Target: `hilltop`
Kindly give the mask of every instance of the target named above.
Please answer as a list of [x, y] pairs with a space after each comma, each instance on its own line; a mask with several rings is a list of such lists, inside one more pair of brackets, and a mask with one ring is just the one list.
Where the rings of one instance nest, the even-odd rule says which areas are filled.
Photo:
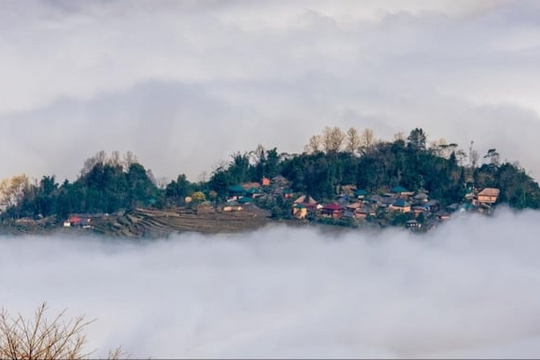
[[406, 226], [415, 230], [428, 229], [447, 219], [455, 212], [472, 212], [491, 213], [497, 205], [504, 204], [517, 209], [540, 209], [540, 187], [519, 164], [503, 161], [494, 147], [481, 157], [471, 145], [467, 151], [441, 139], [429, 143], [423, 129], [413, 129], [408, 136], [398, 133], [392, 141], [376, 140], [368, 128], [361, 133], [352, 128], [345, 132], [338, 128], [326, 128], [321, 135], [312, 136], [302, 154], [286, 154], [260, 146], [251, 152], [233, 154], [230, 161], [214, 169], [209, 179], [193, 183], [182, 174], [170, 182], [158, 184], [153, 175], [130, 152], [122, 158], [117, 152], [108, 157], [103, 151], [86, 160], [79, 176], [74, 182], [65, 181], [60, 185], [53, 174], [31, 182], [24, 174], [3, 180], [0, 186], [2, 212], [1, 216], [4, 232], [27, 232], [73, 227], [89, 229], [106, 235], [149, 236], [181, 231], [214, 232], [247, 230], [261, 226], [270, 218], [275, 220], [286, 219], [356, 227], [367, 226]]

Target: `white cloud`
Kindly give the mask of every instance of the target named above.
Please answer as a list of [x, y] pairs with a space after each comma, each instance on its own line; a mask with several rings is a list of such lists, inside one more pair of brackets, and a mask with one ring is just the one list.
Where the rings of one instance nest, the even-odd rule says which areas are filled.
[[0, 288], [10, 290], [2, 292], [1, 305], [13, 312], [28, 314], [42, 301], [47, 300], [53, 313], [68, 306], [70, 316], [84, 313], [99, 320], [88, 329], [89, 347], [105, 351], [120, 344], [135, 357], [234, 357], [355, 357], [470, 357], [535, 358], [540, 350], [540, 306], [537, 301], [540, 282], [540, 267], [536, 255], [539, 249], [537, 237], [540, 212], [512, 213], [502, 209], [496, 217], [468, 217], [452, 220], [443, 227], [424, 236], [414, 236], [406, 231], [388, 230], [377, 232], [333, 232], [275, 226], [248, 234], [209, 236], [185, 234], [166, 240], [136, 242], [114, 239], [52, 237], [0, 238]]
[[396, 132], [422, 126], [430, 134], [459, 143], [465, 149], [473, 139], [481, 152], [495, 146], [510, 160], [518, 160], [538, 177], [540, 169], [534, 156], [537, 140], [532, 136], [539, 127], [539, 26], [540, 10], [537, 2], [487, 1], [407, 1], [403, 2], [299, 1], [252, 2], [180, 1], [104, 2], [4, 1], [0, 15], [0, 98], [0, 140], [7, 155], [0, 178], [24, 171], [33, 176], [52, 173], [73, 179], [84, 159], [101, 149], [133, 150], [156, 175], [172, 178], [184, 171], [192, 181], [235, 150], [250, 151], [259, 143], [288, 152], [300, 152], [309, 136], [320, 131], [325, 125], [372, 127], [379, 136], [389, 138]]

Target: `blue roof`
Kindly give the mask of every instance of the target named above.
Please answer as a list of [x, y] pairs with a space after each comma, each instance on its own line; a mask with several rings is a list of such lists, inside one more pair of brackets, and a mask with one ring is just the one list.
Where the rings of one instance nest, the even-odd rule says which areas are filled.
[[409, 205], [411, 204], [406, 201], [402, 199], [400, 199], [396, 200], [393, 204], [395, 206], [400, 207], [404, 207], [411, 206]]
[[236, 186], [230, 186], [228, 187], [228, 191], [233, 192], [241, 193], [245, 193], [245, 189], [238, 185], [234, 185]]
[[408, 190], [401, 186], [397, 186], [393, 188], [392, 188], [391, 192], [396, 193], [410, 192]]

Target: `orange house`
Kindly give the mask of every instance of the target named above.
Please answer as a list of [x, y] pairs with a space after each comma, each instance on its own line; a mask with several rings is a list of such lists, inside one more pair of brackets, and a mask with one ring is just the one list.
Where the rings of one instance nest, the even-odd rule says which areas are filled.
[[496, 188], [485, 188], [477, 195], [477, 199], [479, 203], [489, 204], [493, 204], [497, 202], [500, 192], [500, 190]]

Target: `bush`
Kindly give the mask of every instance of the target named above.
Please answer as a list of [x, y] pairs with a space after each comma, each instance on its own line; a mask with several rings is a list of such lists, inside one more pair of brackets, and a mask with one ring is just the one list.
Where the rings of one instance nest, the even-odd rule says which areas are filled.
[[[67, 321], [64, 320], [65, 310], [56, 316], [52, 322], [48, 322], [46, 316], [47, 306], [44, 302], [36, 311], [33, 319], [25, 320], [20, 313], [17, 317], [11, 317], [3, 308], [0, 312], [0, 359], [23, 359], [27, 360], [40, 359], [48, 360], [57, 359], [66, 359], [70, 360], [87, 359], [92, 353], [85, 353], [83, 348], [86, 342], [85, 329], [93, 321], [86, 321], [83, 315]], [[119, 348], [109, 352], [108, 359], [118, 359], [126, 355]]]

